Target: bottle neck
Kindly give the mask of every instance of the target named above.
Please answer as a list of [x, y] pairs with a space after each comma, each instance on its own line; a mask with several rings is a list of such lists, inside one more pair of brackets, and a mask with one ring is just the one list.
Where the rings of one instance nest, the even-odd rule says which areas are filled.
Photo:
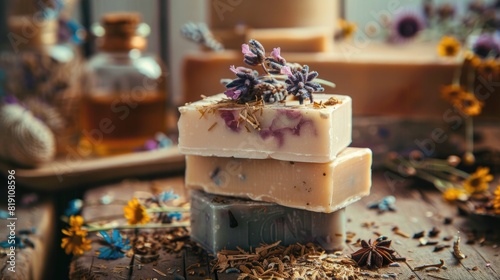
[[127, 52], [132, 50], [136, 50], [143, 51], [147, 46], [147, 42], [146, 38], [137, 35], [127, 36], [122, 36], [104, 35], [98, 42], [98, 47], [101, 51], [110, 52]]

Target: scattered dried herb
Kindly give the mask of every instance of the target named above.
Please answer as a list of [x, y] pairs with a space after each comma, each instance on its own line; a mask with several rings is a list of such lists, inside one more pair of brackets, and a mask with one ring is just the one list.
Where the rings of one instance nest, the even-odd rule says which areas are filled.
[[223, 250], [217, 253], [217, 258], [213, 263], [212, 271], [231, 273], [232, 272], [242, 272], [237, 279], [274, 279], [278, 278], [291, 279], [359, 279], [360, 272], [355, 263], [351, 258], [344, 256], [340, 253], [328, 254], [320, 246], [310, 243], [305, 245], [301, 244], [295, 244], [287, 246], [280, 246], [279, 241], [272, 244], [260, 246], [253, 251], [235, 250]]
[[392, 262], [393, 258], [394, 250], [390, 249], [391, 241], [384, 236], [377, 238], [372, 244], [370, 239], [367, 243], [364, 239], [361, 242], [362, 248], [352, 254], [351, 257], [357, 262], [359, 266], [363, 267], [365, 266], [369, 268], [379, 268]]
[[421, 232], [416, 233], [413, 235], [413, 239], [417, 239], [421, 238], [425, 236], [425, 231], [421, 231]]
[[440, 259], [440, 263], [436, 264], [429, 264], [415, 267], [414, 269], [413, 267], [413, 271], [417, 271], [432, 267], [441, 268], [443, 267], [445, 263], [443, 259]]
[[399, 227], [396, 226], [392, 228], [393, 233], [397, 235], [401, 236], [405, 238], [409, 238], [410, 236], [409, 234], [400, 230]]
[[443, 221], [445, 225], [448, 225], [453, 223], [453, 218], [449, 217], [445, 217]]
[[454, 257], [458, 260], [465, 259], [466, 257], [466, 255], [461, 252], [460, 245], [460, 236], [457, 236], [457, 237], [453, 244], [453, 253]]
[[437, 237], [439, 235], [440, 231], [440, 230], [435, 227], [434, 227], [428, 232], [428, 236], [431, 237]]
[[440, 244], [436, 246], [435, 245], [433, 252], [438, 252], [443, 250], [443, 249], [451, 247], [450, 245], [444, 244]]

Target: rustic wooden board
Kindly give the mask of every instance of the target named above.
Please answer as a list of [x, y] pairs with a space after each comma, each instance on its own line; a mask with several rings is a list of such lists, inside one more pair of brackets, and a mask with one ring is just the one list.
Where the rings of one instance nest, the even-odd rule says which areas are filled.
[[178, 171], [183, 170], [185, 165], [184, 155], [178, 152], [177, 146], [153, 151], [147, 151], [113, 156], [98, 158], [85, 158], [75, 152], [74, 154], [70, 153], [63, 157], [34, 168], [24, 168], [12, 166], [10, 163], [0, 160], [0, 170], [5, 176], [8, 169], [16, 169], [16, 179], [18, 184], [40, 191], [47, 191], [66, 190], [108, 180], [133, 176], [141, 176]]
[[[495, 240], [490, 241], [489, 245], [482, 246], [465, 244], [466, 238], [464, 231], [473, 229], [468, 226], [463, 227], [465, 222], [470, 220], [465, 217], [457, 217], [457, 208], [445, 202], [442, 198], [440, 193], [424, 183], [416, 183], [412, 180], [408, 179], [396, 185], [392, 190], [382, 174], [374, 174], [372, 194], [368, 197], [355, 204], [348, 207], [348, 216], [351, 221], [348, 226], [348, 230], [356, 232], [358, 237], [365, 239], [372, 238], [377, 238], [376, 232], [387, 236], [393, 240], [392, 246], [398, 254], [407, 258], [406, 264], [401, 263], [403, 270], [398, 272], [405, 279], [413, 274], [420, 279], [428, 279], [430, 274], [449, 279], [498, 279], [499, 275], [494, 269], [500, 268], [493, 260], [498, 261], [499, 250], [494, 248]], [[439, 252], [433, 252], [434, 246], [419, 246], [419, 239], [407, 238], [396, 235], [392, 230], [393, 226], [398, 226], [400, 230], [412, 236], [421, 231], [429, 231], [434, 227], [442, 230], [437, 238], [429, 238], [427, 239], [452, 246], [453, 240], [443, 242], [443, 237], [448, 236], [460, 235], [462, 241], [461, 246], [462, 250], [468, 257], [460, 262], [456, 261], [452, 254], [452, 248], [446, 248]], [[397, 211], [379, 214], [374, 210], [368, 210], [365, 205], [369, 202], [378, 200], [387, 195], [394, 195], [397, 199]], [[447, 269], [436, 272], [428, 272], [424, 271], [412, 272], [411, 269], [417, 266], [433, 263], [439, 263], [440, 258], [444, 260]], [[452, 217], [454, 222], [450, 225], [444, 225], [444, 217]], [[375, 222], [375, 227], [368, 229], [360, 225], [364, 223]], [[395, 267], [381, 269], [380, 272], [386, 273], [390, 271], [394, 273]], [[491, 268], [487, 267], [485, 260], [491, 260]]]
[[[376, 270], [365, 270], [374, 277], [385, 277], [396, 274], [398, 279], [500, 279], [500, 251], [495, 244], [500, 244], [500, 220], [480, 217], [463, 217], [457, 215], [457, 207], [445, 202], [437, 190], [425, 183], [407, 179], [398, 182], [387, 180], [385, 171], [374, 173], [372, 191], [371, 195], [347, 207], [347, 215], [348, 219], [347, 230], [355, 234], [350, 243], [346, 245], [343, 254], [350, 254], [359, 248], [354, 244], [358, 238], [374, 240], [382, 234], [392, 240], [392, 247], [400, 257], [405, 257], [407, 261], [399, 261], [399, 267], [388, 267]], [[130, 266], [131, 258], [123, 258], [119, 266], [128, 265], [132, 268], [131, 279], [205, 279], [234, 280], [238, 278], [238, 273], [212, 273], [209, 263], [212, 257], [203, 252], [194, 251], [188, 246], [183, 252], [170, 254], [163, 252], [160, 261], [142, 266], [140, 271], [136, 265]], [[127, 181], [120, 184], [94, 189], [86, 193], [86, 199], [93, 200], [105, 194], [112, 194], [124, 199], [130, 199], [133, 193], [151, 190], [153, 182]], [[397, 211], [380, 213], [376, 210], [366, 208], [367, 203], [379, 200], [388, 195], [395, 195]], [[419, 240], [412, 238], [414, 234], [425, 230], [427, 239], [450, 247], [434, 253], [434, 246], [419, 246]], [[459, 262], [452, 256], [453, 239], [446, 241], [442, 238], [459, 235], [462, 239], [461, 248], [467, 258]], [[413, 271], [413, 268], [421, 265], [439, 263], [440, 259], [444, 260], [446, 268], [438, 271]], [[485, 244], [467, 244], [467, 233], [476, 229], [479, 236], [486, 236]], [[108, 274], [104, 278], [128, 279], [124, 271], [119, 272], [107, 261]], [[91, 216], [104, 215], [103, 211], [90, 206], [84, 213]], [[174, 178], [161, 181], [164, 185], [172, 184], [182, 186], [182, 178]], [[437, 237], [429, 238], [427, 233], [434, 227], [441, 230]], [[84, 258], [94, 258], [93, 267], [102, 265], [92, 253], [88, 252]], [[105, 215], [121, 212], [121, 208], [109, 207]], [[393, 229], [396, 225], [401, 232], [411, 235], [407, 238], [394, 233]], [[444, 223], [444, 217], [454, 218], [450, 225]]]

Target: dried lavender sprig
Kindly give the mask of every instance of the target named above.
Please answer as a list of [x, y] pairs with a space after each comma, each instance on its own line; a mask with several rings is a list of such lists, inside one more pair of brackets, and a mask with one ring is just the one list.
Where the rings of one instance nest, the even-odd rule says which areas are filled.
[[186, 24], [181, 28], [181, 33], [185, 38], [190, 40], [198, 44], [203, 45], [208, 48], [215, 51], [221, 51], [225, 49], [222, 44], [214, 38], [212, 32], [210, 31], [205, 23], [196, 23], [190, 22]]

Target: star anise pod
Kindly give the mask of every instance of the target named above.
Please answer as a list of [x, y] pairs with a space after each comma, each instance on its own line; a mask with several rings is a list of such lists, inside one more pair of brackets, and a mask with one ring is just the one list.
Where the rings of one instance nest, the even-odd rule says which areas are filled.
[[367, 243], [364, 239], [361, 242], [362, 248], [352, 254], [351, 258], [355, 260], [360, 267], [379, 268], [392, 262], [393, 258], [394, 250], [390, 249], [390, 246], [392, 241], [387, 239], [386, 237], [380, 237], [372, 243], [370, 239]]

